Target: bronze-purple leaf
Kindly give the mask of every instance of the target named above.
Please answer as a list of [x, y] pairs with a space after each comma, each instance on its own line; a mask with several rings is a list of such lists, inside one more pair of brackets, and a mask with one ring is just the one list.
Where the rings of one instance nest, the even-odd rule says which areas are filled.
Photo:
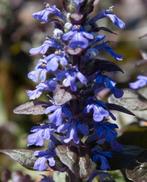
[[44, 102], [32, 101], [31, 102], [27, 102], [15, 108], [13, 111], [15, 114], [20, 114], [29, 115], [33, 114], [31, 115], [40, 115], [44, 114], [45, 109], [48, 105], [48, 104]]
[[55, 91], [54, 92], [53, 99], [53, 103], [54, 101], [56, 105], [62, 105], [68, 102], [73, 98], [71, 94], [63, 88], [57, 87]]
[[123, 97], [118, 99], [119, 98], [115, 98], [112, 94], [109, 98], [109, 102], [114, 103], [120, 106], [122, 106], [126, 108], [130, 111], [134, 113], [137, 118], [141, 118], [142, 119], [147, 120], [147, 99], [142, 96], [144, 95], [141, 95], [141, 94], [131, 90], [132, 89], [124, 89], [124, 93]]
[[88, 155], [83, 156], [79, 157], [79, 175], [81, 179], [85, 179], [89, 177], [93, 171], [95, 167], [94, 163], [92, 162]]
[[17, 149], [7, 149], [5, 150], [0, 150], [0, 153], [8, 155], [8, 156], [20, 164], [24, 167], [28, 169], [32, 169], [33, 171], [33, 167], [36, 160], [36, 158], [33, 153], [35, 152], [33, 150]]
[[56, 152], [56, 154], [62, 163], [69, 168], [72, 172], [74, 174], [78, 175], [79, 171], [78, 164], [78, 157], [76, 153], [70, 150], [68, 146], [62, 145], [58, 145], [55, 150]]
[[145, 163], [139, 163], [135, 168], [131, 169], [126, 169], [126, 175], [129, 180], [136, 182], [146, 182], [147, 180], [147, 162], [143, 162]]
[[119, 67], [119, 66], [112, 62], [102, 59], [96, 59], [94, 64], [95, 68], [97, 68], [102, 71], [112, 72], [111, 71], [113, 72], [114, 71], [119, 71], [123, 73], [125, 72]]

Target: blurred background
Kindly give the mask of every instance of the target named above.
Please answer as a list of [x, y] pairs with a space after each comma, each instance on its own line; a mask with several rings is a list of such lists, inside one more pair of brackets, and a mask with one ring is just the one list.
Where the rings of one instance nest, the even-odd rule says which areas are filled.
[[[44, 39], [51, 25], [40, 24], [32, 18], [32, 13], [43, 8], [43, 0], [0, 0], [0, 149], [21, 148], [26, 148], [26, 138], [32, 125], [39, 123], [43, 119], [39, 116], [26, 116], [13, 114], [13, 109], [20, 104], [25, 103], [28, 99], [25, 90], [33, 88], [33, 83], [27, 79], [27, 73], [32, 69], [35, 59], [29, 55], [29, 49], [32, 47], [39, 46]], [[118, 53], [124, 55], [124, 61], [120, 63], [120, 67], [125, 70], [125, 74], [120, 73], [112, 76], [119, 82], [119, 86], [123, 88], [128, 88], [128, 83], [135, 80], [137, 75], [140, 74], [147, 75], [147, 69], [145, 61], [147, 57], [147, 0], [96, 0], [95, 5], [94, 14], [101, 9], [108, 8], [113, 5], [115, 6], [114, 11], [118, 15], [126, 22], [126, 29], [122, 31], [116, 29], [111, 24], [110, 26], [118, 35], [108, 34], [108, 38], [112, 41], [112, 45]], [[11, 160], [7, 157], [0, 155], [0, 175], [3, 180], [5, 175], [11, 175], [14, 179], [17, 176], [25, 176], [28, 182], [32, 178], [34, 181], [38, 180], [36, 173], [26, 170]], [[143, 141], [137, 140], [133, 143], [136, 140], [125, 140], [124, 143], [135, 144], [143, 147], [147, 147], [147, 140]], [[58, 7], [62, 7], [62, 0], [47, 0], [51, 4], [55, 3]], [[138, 129], [130, 130], [140, 133], [142, 130], [139, 125]], [[127, 125], [127, 118], [125, 118], [125, 123], [123, 126]], [[140, 137], [146, 137], [144, 132]], [[109, 26], [110, 22], [103, 22]], [[23, 171], [24, 175], [22, 172], [16, 172], [16, 170]], [[146, 132], [146, 126], [142, 129]], [[29, 173], [31, 177], [25, 175]]]

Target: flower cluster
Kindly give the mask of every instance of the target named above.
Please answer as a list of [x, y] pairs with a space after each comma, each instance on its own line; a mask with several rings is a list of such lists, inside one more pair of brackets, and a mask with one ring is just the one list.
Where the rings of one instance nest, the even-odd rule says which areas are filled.
[[[53, 168], [57, 165], [55, 161], [56, 155], [55, 149], [59, 145], [65, 145], [72, 146], [80, 151], [81, 148], [86, 151], [90, 159], [94, 161], [97, 164], [98, 168], [106, 170], [110, 168], [108, 159], [112, 157], [112, 150], [119, 150], [116, 139], [117, 135], [116, 131], [117, 125], [108, 122], [109, 118], [116, 119], [110, 109], [117, 110], [117, 106], [110, 107], [111, 105], [105, 102], [97, 96], [100, 94], [98, 93], [106, 89], [114, 94], [117, 98], [122, 97], [123, 91], [117, 88], [116, 82], [107, 76], [107, 72], [120, 71], [121, 69], [116, 65], [113, 62], [101, 59], [101, 52], [108, 53], [113, 58], [118, 61], [122, 60], [122, 56], [114, 52], [110, 45], [108, 43], [106, 36], [100, 33], [101, 27], [98, 26], [98, 21], [103, 18], [107, 18], [111, 20], [114, 25], [122, 29], [126, 26], [122, 20], [121, 20], [114, 14], [112, 9], [104, 10], [93, 17], [89, 16], [93, 8], [92, 0], [87, 4], [88, 1], [82, 0], [74, 0], [64, 2], [64, 12], [60, 11], [55, 5], [52, 6], [46, 5], [45, 9], [42, 10], [33, 14], [34, 18], [42, 23], [48, 23], [53, 22], [56, 28], [53, 30], [52, 37], [48, 36], [41, 46], [31, 49], [30, 54], [34, 56], [39, 54], [41, 57], [37, 63], [35, 69], [28, 74], [28, 78], [35, 82], [37, 85], [35, 89], [27, 91], [30, 100], [35, 100], [44, 95], [48, 97], [47, 105], [44, 110], [44, 114], [47, 115], [48, 119], [44, 124], [32, 128], [29, 136], [28, 137], [28, 146], [34, 145], [39, 147], [44, 146], [45, 142], [49, 142], [47, 149], [42, 151], [36, 151], [34, 155], [39, 158], [35, 161], [34, 169], [39, 170], [46, 170], [48, 167]], [[103, 30], [111, 32], [108, 27]], [[70, 5], [67, 3], [71, 3], [72, 8], [68, 11]]]

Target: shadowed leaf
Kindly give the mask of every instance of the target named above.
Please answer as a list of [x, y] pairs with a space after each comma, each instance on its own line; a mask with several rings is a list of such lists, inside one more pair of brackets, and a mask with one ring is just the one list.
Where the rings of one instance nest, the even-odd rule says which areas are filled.
[[132, 170], [128, 169], [126, 169], [126, 174], [128, 179], [135, 182], [146, 182], [147, 180], [147, 162], [143, 163], [141, 163], [133, 169]]
[[102, 30], [113, 34], [116, 35], [117, 35], [117, 33], [106, 27], [95, 27], [94, 31], [98, 31]]
[[69, 147], [62, 145], [58, 145], [60, 146], [57, 146], [55, 150], [57, 155], [62, 163], [70, 169], [73, 173], [74, 174], [78, 175], [76, 174], [78, 174], [78, 170], [79, 170], [77, 166], [78, 157], [76, 153], [72, 152], [69, 148]]
[[102, 71], [107, 71], [108, 72], [115, 71], [119, 71], [123, 73], [125, 73], [123, 71], [119, 66], [112, 62], [106, 60], [100, 59], [99, 59], [95, 60], [95, 62], [94, 67]]
[[144, 149], [140, 147], [128, 145], [125, 146], [124, 145], [122, 151], [118, 152], [113, 152], [113, 156], [111, 160], [110, 161], [111, 168], [112, 170], [123, 169], [131, 169], [138, 165], [138, 162], [141, 161], [146, 161], [147, 159], [147, 150]]
[[135, 116], [134, 113], [133, 113], [127, 109], [122, 106], [116, 104], [106, 103], [106, 105], [110, 110], [114, 110], [122, 112], [128, 114]]
[[118, 71], [124, 73], [123, 71], [119, 66], [112, 62], [108, 61], [104, 59], [100, 59], [102, 58], [98, 59], [94, 59], [94, 62], [93, 62], [89, 64], [89, 63], [85, 65], [84, 64], [84, 69], [83, 73], [87, 75], [90, 75], [96, 72], [97, 71], [99, 71], [104, 72], [102, 71], [109, 72], [113, 72]]
[[79, 157], [78, 156], [75, 152], [71, 151], [72, 150], [68, 147], [64, 145], [60, 145], [56, 147], [56, 153], [61, 162], [71, 170], [73, 174], [77, 176], [78, 177], [80, 177], [80, 179], [84, 179], [88, 178], [95, 169], [95, 166], [91, 160], [88, 155], [86, 155]]

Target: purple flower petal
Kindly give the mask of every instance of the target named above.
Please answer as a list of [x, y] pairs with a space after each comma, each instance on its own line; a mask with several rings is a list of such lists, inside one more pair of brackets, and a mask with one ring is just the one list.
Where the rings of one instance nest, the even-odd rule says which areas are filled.
[[42, 136], [42, 132], [44, 131], [41, 130], [37, 132], [29, 135], [28, 138], [28, 146], [34, 145], [39, 146], [43, 146], [44, 145], [44, 141]]
[[50, 139], [51, 133], [51, 129], [49, 128], [45, 129], [44, 128], [43, 139], [48, 140]]
[[34, 55], [41, 54], [43, 55], [46, 54], [46, 53], [50, 47], [57, 48], [61, 47], [59, 46], [61, 45], [57, 44], [57, 41], [56, 43], [54, 39], [47, 39], [49, 40], [45, 40], [43, 44], [41, 46], [34, 48], [30, 49], [29, 53], [34, 56]]
[[75, 142], [73, 143], [79, 144], [79, 138], [78, 138], [76, 130], [73, 128], [71, 128], [68, 134], [68, 138], [67, 136], [65, 140], [64, 138], [64, 142], [67, 143], [68, 143], [73, 140]]
[[55, 130], [51, 128], [47, 125], [39, 125], [41, 126], [33, 127], [31, 130], [32, 133], [28, 136], [28, 146], [34, 145], [39, 146], [43, 146], [44, 144], [44, 140], [49, 140], [52, 132]]
[[82, 31], [82, 35], [86, 38], [91, 40], [95, 38], [94, 37], [91, 33], [83, 32]]
[[77, 128], [81, 134], [84, 134], [82, 135], [87, 136], [89, 133], [89, 129], [87, 125], [83, 123], [81, 123], [79, 122], [77, 126]]
[[116, 83], [108, 77], [104, 75], [100, 75], [100, 73], [96, 78], [96, 83], [100, 85], [103, 85], [107, 88], [109, 88], [116, 98], [119, 98], [123, 96], [123, 91], [120, 89], [116, 88]]
[[137, 77], [137, 81], [133, 82], [129, 84], [130, 88], [134, 89], [138, 89], [143, 87], [146, 86], [147, 86], [147, 76], [138, 75], [140, 76]]
[[94, 121], [99, 122], [103, 120], [105, 118], [109, 117], [109, 112], [103, 108], [101, 107], [97, 107], [99, 106], [95, 107], [94, 106], [94, 110], [93, 117]]
[[49, 120], [50, 121], [56, 125], [56, 126], [60, 126], [61, 125], [63, 120], [62, 115], [62, 109], [60, 108], [58, 109], [48, 116]]
[[45, 111], [45, 114], [48, 114], [55, 111], [57, 109], [61, 107], [59, 106], [52, 105], [52, 106], [47, 107]]
[[75, 84], [76, 79], [76, 75], [74, 73], [71, 77], [71, 75], [67, 73], [66, 75], [66, 79], [63, 80], [63, 84], [65, 87], [69, 87], [69, 85], [72, 91], [76, 91], [77, 89], [76, 82]]
[[109, 53], [112, 57], [118, 61], [122, 61], [123, 59], [124, 58], [120, 55], [114, 52], [112, 48], [107, 44], [104, 44], [104, 45], [103, 49]]
[[89, 43], [89, 41], [85, 38], [83, 37], [82, 33], [78, 32], [77, 32], [70, 41], [69, 44], [70, 47], [74, 49], [79, 47], [84, 49], [88, 47]]
[[62, 133], [70, 127], [70, 124], [67, 123], [65, 124], [60, 125], [57, 129], [58, 132], [62, 132]]
[[58, 62], [57, 58], [54, 58], [50, 60], [47, 64], [47, 70], [50, 71], [56, 71], [58, 68]]
[[46, 57], [44, 58], [48, 63], [52, 58], [56, 57], [56, 54], [51, 54]]
[[52, 167], [55, 166], [55, 159], [53, 157], [49, 157], [48, 159], [49, 165], [50, 166]]
[[86, 0], [73, 0], [74, 3], [78, 6], [84, 2]]
[[28, 78], [32, 80], [33, 81], [38, 83], [39, 82], [44, 82], [46, 80], [47, 70], [45, 69], [39, 69], [32, 71], [28, 74]]
[[46, 9], [43, 10], [39, 11], [32, 14], [33, 18], [40, 21], [41, 22], [47, 23], [48, 21], [48, 17], [50, 13], [51, 12]]
[[122, 29], [125, 28], [125, 23], [119, 18], [115, 15], [110, 13], [106, 13], [105, 16], [109, 18], [113, 23], [113, 24]]
[[56, 89], [57, 85], [57, 81], [55, 80], [49, 80], [47, 83], [48, 87], [50, 91], [54, 91]]
[[92, 109], [93, 111], [93, 120], [97, 122], [99, 122], [103, 120], [105, 118], [109, 117], [109, 112], [102, 107], [94, 104], [89, 104], [91, 105], [87, 105], [86, 108], [86, 112], [89, 113]]
[[122, 29], [125, 27], [125, 23], [119, 18], [114, 14], [113, 13], [111, 10], [106, 10], [104, 11], [103, 11], [90, 20], [90, 23], [95, 23], [96, 21], [101, 19], [107, 17], [113, 22], [113, 24]]
[[67, 65], [68, 63], [67, 59], [65, 57], [61, 57], [60, 59], [60, 63], [63, 67]]
[[27, 94], [31, 100], [33, 100], [40, 97], [41, 96], [43, 91], [47, 89], [49, 87], [44, 83], [39, 83], [41, 84], [37, 85], [35, 90], [31, 90], [27, 91]]
[[40, 157], [35, 161], [34, 168], [35, 170], [42, 171], [46, 170], [48, 167], [47, 163], [47, 159], [44, 157]]
[[54, 4], [53, 6], [45, 8], [45, 9], [38, 12], [33, 13], [32, 17], [33, 15], [33, 17], [41, 22], [46, 23], [49, 21], [49, 16], [50, 14], [54, 14], [54, 15], [59, 17], [63, 19], [64, 18], [63, 15], [59, 9], [58, 10]]
[[66, 33], [62, 36], [62, 38], [64, 41], [68, 41], [72, 38], [75, 33], [74, 31], [70, 31]]
[[80, 82], [86, 85], [87, 83], [87, 79], [86, 78], [82, 73], [78, 72], [77, 74], [77, 78], [81, 81]]
[[32, 55], [42, 54], [43, 56], [45, 54], [50, 46], [51, 42], [48, 40], [44, 42], [43, 45], [39, 46], [40, 47], [30, 49], [29, 53]]

